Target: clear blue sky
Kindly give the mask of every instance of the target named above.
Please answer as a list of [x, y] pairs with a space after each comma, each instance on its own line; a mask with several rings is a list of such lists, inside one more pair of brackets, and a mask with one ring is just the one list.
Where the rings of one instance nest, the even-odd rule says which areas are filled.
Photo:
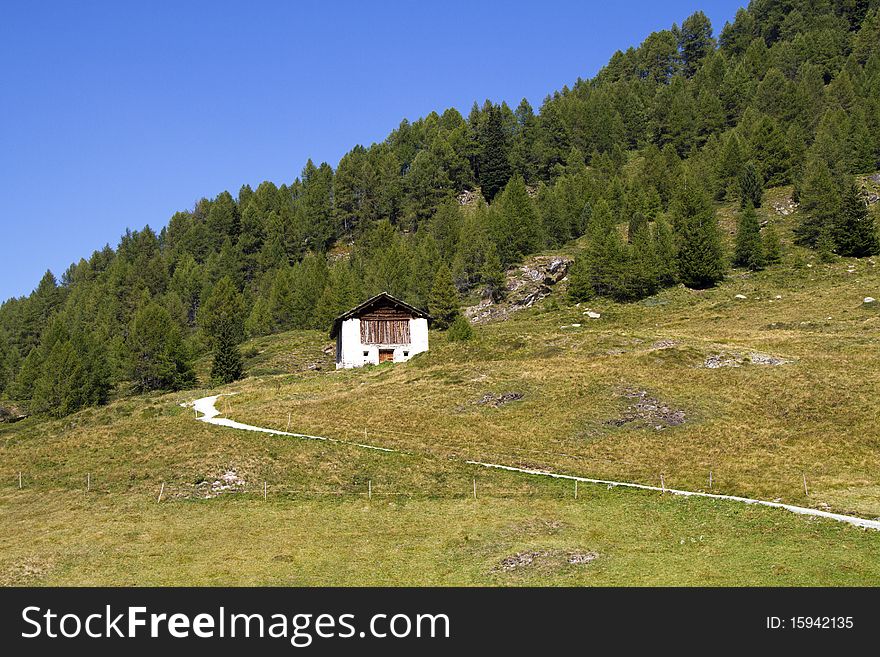
[[581, 77], [592, 77], [616, 50], [637, 44], [651, 31], [667, 28], [700, 8], [711, 18], [716, 34], [746, 0], [640, 0], [627, 3], [544, 0], [540, 2], [267, 2], [5, 2], [0, 26], [0, 245], [0, 300], [30, 292], [48, 267], [59, 277], [69, 264], [110, 242], [113, 247], [126, 228], [163, 227], [174, 211], [191, 208], [198, 198], [264, 181], [291, 182], [309, 157], [334, 165], [354, 144], [380, 141], [404, 118], [412, 119], [453, 106], [466, 113], [474, 100], [505, 100], [513, 106], [524, 96], [537, 108], [545, 95]]

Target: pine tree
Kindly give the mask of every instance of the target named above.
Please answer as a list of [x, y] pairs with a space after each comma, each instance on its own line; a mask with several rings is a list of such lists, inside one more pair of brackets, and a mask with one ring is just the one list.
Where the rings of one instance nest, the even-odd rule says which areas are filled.
[[715, 43], [712, 37], [712, 29], [711, 22], [702, 11], [698, 11], [684, 20], [681, 27], [678, 31], [678, 40], [682, 58], [683, 70], [686, 76], [690, 77], [694, 75], [703, 59], [714, 49]]
[[593, 291], [590, 278], [590, 273], [586, 254], [581, 254], [576, 257], [569, 270], [568, 277], [568, 285], [567, 292], [569, 299], [573, 302], [579, 302], [588, 300], [594, 297]]
[[243, 374], [243, 365], [242, 356], [238, 344], [232, 336], [231, 331], [224, 331], [216, 338], [211, 373], [212, 381], [219, 384], [228, 384], [241, 378]]
[[485, 257], [490, 247], [495, 247], [488, 235], [488, 210], [482, 201], [474, 210], [463, 217], [460, 232], [456, 253], [453, 260], [452, 268], [456, 285], [461, 289], [470, 289], [480, 281], [480, 276]]
[[757, 213], [750, 201], [741, 212], [738, 221], [733, 262], [733, 266], [744, 267], [754, 270], [759, 270], [764, 268], [766, 264], [766, 255], [762, 241]]
[[590, 228], [588, 232], [587, 265], [590, 286], [593, 294], [615, 298], [627, 296], [624, 291], [626, 284], [628, 254], [611, 212], [604, 200], [600, 200], [595, 204]]
[[509, 265], [535, 249], [542, 243], [540, 232], [541, 223], [533, 201], [529, 196], [523, 178], [517, 173], [509, 182], [490, 209], [490, 215], [492, 219], [492, 236], [503, 265]]
[[500, 108], [494, 105], [488, 108], [484, 124], [480, 134], [480, 153], [478, 163], [478, 177], [482, 193], [485, 199], [490, 202], [506, 185], [511, 175], [511, 167], [509, 159], [507, 139], [505, 135]]
[[433, 318], [435, 327], [441, 330], [447, 329], [459, 314], [459, 304], [458, 293], [454, 285], [449, 268], [444, 264], [438, 268], [431, 292], [429, 304], [429, 311]]
[[238, 345], [243, 339], [245, 333], [242, 297], [235, 288], [230, 278], [226, 276], [218, 281], [199, 313], [199, 327], [207, 336], [214, 353], [211, 374], [212, 380], [218, 383], [225, 384], [241, 378], [243, 370], [242, 360]]
[[487, 294], [496, 302], [500, 301], [506, 296], [505, 282], [506, 284], [505, 273], [496, 249], [494, 244], [490, 243], [485, 255], [485, 258], [480, 273], [481, 282], [484, 287]]
[[212, 290], [210, 295], [199, 310], [198, 321], [199, 328], [205, 333], [211, 343], [217, 341], [222, 336], [233, 340], [237, 343], [244, 339], [243, 301], [229, 277], [225, 276], [219, 280]]
[[10, 344], [6, 333], [0, 326], [0, 396], [2, 396], [12, 382], [15, 369], [15, 365], [14, 350]]
[[459, 314], [455, 318], [450, 325], [447, 331], [447, 339], [451, 342], [463, 342], [472, 339], [474, 331], [469, 321], [463, 315]]
[[[830, 231], [840, 210], [840, 195], [825, 159], [814, 156], [808, 160], [800, 197], [800, 221], [794, 230], [796, 240], [803, 245], [816, 247], [820, 236], [826, 229]], [[833, 236], [829, 233], [828, 237], [833, 240]]]
[[657, 254], [650, 227], [646, 224], [638, 228], [633, 238], [630, 255], [627, 265], [627, 281], [625, 291], [625, 300], [635, 300], [644, 298], [655, 294], [660, 286]]
[[635, 210], [630, 216], [627, 233], [627, 237], [629, 244], [633, 243], [636, 235], [643, 227], [647, 227], [648, 221], [644, 214], [639, 210]]
[[676, 251], [673, 231], [666, 219], [661, 217], [654, 224], [653, 238], [657, 267], [657, 276], [658, 284], [662, 287], [669, 287], [677, 282], [676, 266]]
[[178, 390], [192, 385], [196, 379], [181, 338], [180, 332], [176, 324], [172, 322], [168, 311], [155, 301], [151, 301], [137, 312], [130, 326], [127, 342], [129, 357], [129, 373], [133, 389], [137, 392], [145, 392], [155, 390]]
[[863, 257], [877, 254], [879, 249], [877, 227], [856, 184], [853, 180], [846, 187], [843, 194], [840, 211], [834, 223], [832, 231], [837, 253], [842, 256], [853, 257]]
[[462, 213], [459, 205], [454, 199], [450, 199], [439, 207], [430, 222], [430, 231], [436, 240], [441, 257], [447, 264], [451, 263], [455, 255], [458, 244], [462, 221]]
[[761, 206], [763, 194], [763, 182], [753, 162], [749, 161], [743, 167], [739, 177], [739, 185], [740, 207], [744, 209], [750, 203], [755, 209]]
[[759, 168], [761, 183], [771, 186], [778, 186], [788, 183], [791, 179], [791, 153], [787, 137], [776, 121], [765, 116], [760, 120], [755, 128], [751, 138], [751, 150]]
[[56, 417], [61, 417], [77, 410], [81, 406], [74, 401], [70, 385], [74, 378], [74, 374], [78, 364], [77, 354], [69, 340], [60, 340], [55, 343], [48, 352], [44, 361], [41, 374], [35, 382], [31, 400], [30, 408], [32, 412], [50, 415]]
[[704, 288], [713, 286], [722, 279], [724, 274], [723, 253], [715, 211], [705, 194], [692, 182], [686, 181], [681, 188], [671, 204], [677, 247], [676, 265], [679, 278], [686, 286], [694, 288]]
[[767, 264], [776, 264], [782, 261], [782, 244], [778, 232], [772, 223], [765, 228], [763, 236], [765, 255]]
[[836, 260], [835, 248], [836, 247], [832, 233], [832, 229], [828, 225], [821, 227], [816, 243], [815, 248], [818, 253], [820, 262], [825, 263], [830, 263]]

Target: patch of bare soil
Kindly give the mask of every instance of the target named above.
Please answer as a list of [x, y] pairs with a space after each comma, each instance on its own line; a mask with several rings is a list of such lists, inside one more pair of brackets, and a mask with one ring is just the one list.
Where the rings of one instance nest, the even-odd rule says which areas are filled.
[[714, 369], [726, 367], [740, 367], [746, 364], [777, 366], [792, 363], [788, 360], [767, 354], [755, 352], [744, 354], [736, 352], [721, 353], [708, 356], [703, 363], [703, 367]]
[[34, 557], [29, 557], [12, 564], [0, 572], [0, 586], [19, 586], [32, 584], [41, 579], [51, 570], [51, 563], [43, 559], [39, 559]]
[[597, 552], [587, 551], [578, 551], [551, 549], [524, 551], [506, 557], [493, 569], [497, 572], [509, 572], [541, 563], [554, 562], [560, 562], [572, 565], [585, 565], [590, 563], [598, 557]]
[[498, 394], [488, 393], [473, 403], [480, 405], [486, 405], [495, 408], [511, 402], [520, 400], [524, 397], [524, 393], [512, 391]]
[[669, 339], [662, 339], [652, 344], [650, 348], [652, 350], [662, 350], [671, 348], [676, 346], [679, 344], [675, 340]]
[[225, 472], [218, 478], [212, 481], [205, 480], [200, 482], [196, 485], [197, 492], [197, 496], [206, 499], [213, 498], [228, 492], [236, 492], [243, 489], [246, 484], [245, 480], [238, 476], [234, 469], [230, 469]]
[[669, 427], [678, 426], [685, 423], [687, 419], [684, 411], [676, 408], [650, 395], [647, 391], [630, 388], [625, 388], [622, 393], [623, 397], [634, 400], [618, 418], [614, 418], [606, 421], [606, 425], [618, 427], [634, 423], [638, 426], [652, 427], [659, 430]]
[[514, 523], [506, 527], [504, 532], [506, 536], [513, 537], [551, 535], [555, 535], [564, 527], [564, 523], [556, 519], [534, 518], [523, 521]]

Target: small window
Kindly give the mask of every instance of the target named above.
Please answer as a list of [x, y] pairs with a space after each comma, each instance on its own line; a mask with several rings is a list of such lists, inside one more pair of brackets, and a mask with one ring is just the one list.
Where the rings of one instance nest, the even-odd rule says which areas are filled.
[[364, 357], [368, 357], [369, 355], [369, 351], [364, 351], [363, 354]]
[[409, 355], [409, 351], [403, 351], [403, 355], [404, 357], [408, 357]]

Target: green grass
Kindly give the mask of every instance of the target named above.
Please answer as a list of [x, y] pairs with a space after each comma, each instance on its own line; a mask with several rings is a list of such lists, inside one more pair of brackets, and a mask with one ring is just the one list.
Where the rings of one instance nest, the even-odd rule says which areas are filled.
[[[673, 288], [641, 303], [622, 305], [603, 301], [572, 307], [555, 295], [508, 321], [478, 327], [473, 342], [452, 344], [432, 333], [430, 350], [407, 363], [335, 372], [324, 332], [294, 332], [255, 340], [244, 346], [249, 378], [218, 391], [240, 393], [220, 400], [220, 408], [236, 420], [283, 429], [291, 416], [290, 430], [388, 446], [402, 451], [392, 454], [321, 441], [305, 441], [205, 425], [179, 404], [210, 393], [204, 390], [129, 398], [57, 421], [32, 419], [0, 427], [0, 522], [9, 529], [0, 536], [0, 582], [8, 584], [638, 584], [879, 584], [880, 534], [776, 510], [582, 485], [575, 501], [571, 483], [466, 466], [467, 459], [646, 483], [706, 490], [711, 469], [716, 492], [772, 499], [872, 517], [880, 516], [880, 448], [875, 392], [880, 389], [880, 313], [861, 304], [864, 296], [880, 297], [880, 273], [873, 259], [819, 263], [812, 253], [788, 245], [785, 262], [762, 273], [733, 271], [722, 285], [707, 292]], [[655, 422], [621, 422], [635, 400], [625, 395], [642, 390], [672, 411], [683, 411], [685, 423], [657, 430]], [[701, 366], [709, 355], [766, 353], [791, 361], [786, 365], [712, 369]], [[246, 483], [239, 491], [203, 500], [206, 484], [232, 468]], [[788, 243], [793, 217], [779, 217], [771, 208], [788, 190], [771, 190], [761, 216], [775, 223]], [[497, 569], [502, 559], [527, 550], [551, 554], [510, 572]], [[486, 393], [523, 392], [523, 399], [495, 408], [475, 403]], [[600, 556], [588, 565], [568, 565], [566, 551], [592, 551]], [[719, 213], [728, 243], [736, 212], [725, 205]], [[597, 321], [584, 316], [587, 307], [602, 314]], [[262, 500], [263, 482], [268, 482], [269, 501]], [[479, 499], [470, 499], [476, 477]], [[88, 472], [93, 491], [84, 492]], [[155, 501], [164, 481], [164, 500]]]
[[[578, 501], [558, 490], [553, 498], [407, 499], [392, 498], [315, 500], [221, 498], [209, 501], [180, 501], [159, 504], [145, 497], [65, 492], [5, 491], [0, 495], [5, 527], [15, 527], [0, 538], [0, 583], [11, 585], [415, 585], [873, 585], [880, 583], [880, 543], [875, 535], [834, 523], [803, 518], [778, 511], [719, 502], [688, 500], [655, 494], [582, 486]], [[551, 551], [550, 557], [508, 572], [498, 568], [504, 558], [528, 551]], [[573, 551], [597, 553], [596, 560], [586, 565], [570, 565], [563, 555]]]

